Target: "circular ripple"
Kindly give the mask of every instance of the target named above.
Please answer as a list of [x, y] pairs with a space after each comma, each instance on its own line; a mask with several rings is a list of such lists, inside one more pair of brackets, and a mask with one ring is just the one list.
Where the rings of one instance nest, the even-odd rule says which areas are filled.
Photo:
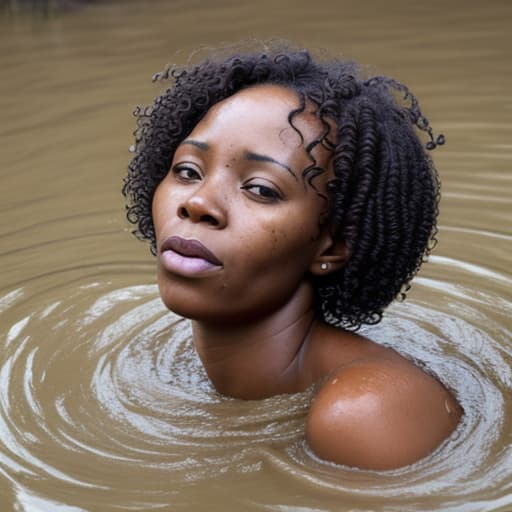
[[[7, 328], [2, 333], [0, 375], [0, 470], [13, 485], [21, 509], [82, 510], [85, 502], [94, 510], [168, 509], [189, 509], [212, 498], [218, 504], [220, 489], [231, 483], [249, 491], [243, 504], [236, 498], [239, 509], [291, 510], [300, 506], [317, 510], [335, 510], [340, 499], [354, 510], [395, 510], [491, 510], [510, 491], [512, 476], [510, 438], [512, 411], [507, 399], [512, 387], [510, 332], [504, 323], [496, 323], [496, 304], [485, 293], [476, 293], [472, 287], [429, 278], [418, 279], [418, 298], [393, 305], [381, 324], [364, 330], [365, 335], [392, 347], [430, 371], [456, 393], [466, 413], [456, 432], [431, 456], [400, 470], [378, 473], [335, 466], [318, 460], [307, 448], [303, 435], [304, 421], [314, 390], [257, 401], [241, 401], [220, 396], [212, 387], [193, 349], [189, 322], [169, 312], [161, 305], [156, 286], [132, 284], [147, 279], [143, 273], [124, 273], [104, 265], [100, 268], [89, 268], [71, 280], [67, 272], [41, 277], [0, 297], [0, 317]], [[497, 318], [511, 316], [503, 300]], [[437, 267], [453, 263], [438, 259]], [[275, 491], [276, 476], [283, 489]], [[254, 480], [260, 491], [255, 497]]]
[[[164, 506], [175, 502], [179, 488], [229, 472], [242, 474], [260, 470], [259, 447], [287, 443], [301, 436], [309, 399], [308, 393], [249, 402], [222, 397], [212, 388], [192, 346], [189, 322], [169, 313], [159, 301], [156, 285], [118, 287], [112, 280], [93, 280], [86, 278], [54, 287], [48, 296], [27, 297], [23, 287], [5, 294], [1, 303], [3, 317], [15, 318], [3, 339], [0, 372], [0, 429], [3, 445], [0, 460], [3, 473], [18, 486], [36, 494], [51, 480], [56, 496], [70, 505], [70, 493], [80, 492], [79, 504], [89, 492], [96, 508], [107, 505], [115, 497], [115, 508], [141, 503]], [[126, 481], [138, 481], [141, 487], [126, 489]], [[169, 475], [177, 486], [169, 485]]]

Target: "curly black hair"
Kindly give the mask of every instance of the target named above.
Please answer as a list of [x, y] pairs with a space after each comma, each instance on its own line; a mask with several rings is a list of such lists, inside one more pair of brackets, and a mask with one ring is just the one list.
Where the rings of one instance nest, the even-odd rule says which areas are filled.
[[[289, 114], [289, 122], [293, 124], [293, 116], [305, 109], [307, 101], [313, 102], [325, 127], [324, 135], [306, 148], [313, 163], [303, 171], [303, 179], [310, 183], [319, 171], [310, 150], [318, 143], [330, 146], [334, 154], [333, 161], [335, 178], [328, 183], [331, 222], [336, 236], [344, 240], [352, 254], [342, 270], [314, 279], [317, 309], [327, 323], [343, 328], [358, 329], [363, 323], [374, 324], [381, 320], [383, 309], [397, 296], [404, 297], [409, 283], [436, 242], [436, 223], [440, 193], [438, 174], [426, 150], [444, 142], [443, 136], [434, 137], [431, 127], [419, 108], [418, 102], [406, 86], [390, 78], [379, 76], [364, 79], [357, 63], [340, 59], [314, 59], [309, 51], [286, 48], [262, 52], [242, 52], [226, 57], [214, 56], [184, 68], [170, 67], [154, 76], [153, 81], [170, 82], [170, 86], [149, 107], [137, 108], [134, 153], [122, 191], [127, 201], [127, 219], [138, 227], [133, 231], [138, 238], [148, 240], [155, 255], [155, 236], [151, 208], [155, 189], [168, 172], [176, 149], [213, 105], [243, 89], [260, 84], [274, 84], [286, 87], [296, 92], [300, 101], [300, 107]], [[327, 139], [333, 120], [336, 128], [334, 147]], [[426, 144], [420, 140], [420, 132], [426, 133], [429, 139]]]

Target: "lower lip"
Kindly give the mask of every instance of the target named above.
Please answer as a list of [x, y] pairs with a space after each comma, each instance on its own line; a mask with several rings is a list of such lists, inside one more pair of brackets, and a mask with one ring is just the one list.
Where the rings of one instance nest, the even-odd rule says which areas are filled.
[[195, 277], [216, 270], [221, 269], [222, 267], [202, 258], [184, 256], [171, 250], [166, 250], [161, 255], [161, 262], [163, 267], [168, 271], [175, 274], [188, 277]]

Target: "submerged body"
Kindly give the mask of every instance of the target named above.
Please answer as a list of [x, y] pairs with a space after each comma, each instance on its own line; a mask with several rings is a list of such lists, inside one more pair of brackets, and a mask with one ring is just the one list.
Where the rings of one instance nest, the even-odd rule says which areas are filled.
[[[155, 190], [152, 207], [158, 262], [158, 280], [161, 297], [168, 308], [192, 320], [195, 347], [215, 388], [223, 394], [244, 399], [258, 399], [278, 394], [300, 392], [319, 380], [323, 382], [308, 415], [305, 434], [313, 451], [321, 458], [346, 465], [372, 469], [387, 469], [409, 464], [430, 453], [455, 429], [462, 411], [454, 398], [439, 382], [396, 353], [354, 333], [327, 325], [316, 311], [314, 280], [342, 269], [352, 257], [352, 248], [335, 234], [329, 219], [330, 211], [328, 183], [333, 179], [333, 139], [317, 144], [325, 132], [326, 123], [319, 119], [314, 102], [308, 102], [290, 125], [290, 114], [300, 107], [297, 93], [283, 86], [268, 84], [247, 88], [213, 105], [175, 150], [169, 172]], [[320, 171], [306, 184], [300, 172], [311, 164], [312, 156]]]

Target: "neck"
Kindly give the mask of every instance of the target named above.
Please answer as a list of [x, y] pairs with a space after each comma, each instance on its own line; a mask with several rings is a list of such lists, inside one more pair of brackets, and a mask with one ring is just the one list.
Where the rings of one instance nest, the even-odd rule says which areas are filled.
[[200, 358], [215, 388], [223, 394], [243, 399], [258, 399], [282, 393], [291, 393], [303, 390], [305, 386], [302, 381], [302, 354], [315, 324], [315, 314], [313, 308], [313, 293], [311, 287], [305, 283], [287, 303], [277, 310], [255, 321], [238, 324], [230, 322], [205, 322], [197, 320], [192, 321], [194, 343]]

